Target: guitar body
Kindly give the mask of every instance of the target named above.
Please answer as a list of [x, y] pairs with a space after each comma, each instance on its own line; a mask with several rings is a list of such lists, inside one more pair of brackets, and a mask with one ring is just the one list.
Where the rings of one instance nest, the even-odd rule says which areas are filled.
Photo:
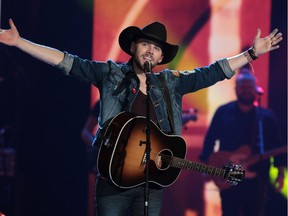
[[[253, 177], [256, 173], [252, 173], [248, 174], [248, 172], [246, 168], [243, 164], [246, 159], [250, 156], [251, 152], [250, 147], [246, 145], [244, 145], [235, 151], [231, 152], [227, 151], [222, 151], [216, 152], [212, 154], [211, 155], [209, 159], [209, 164], [212, 164], [218, 166], [223, 166], [223, 164], [227, 164], [229, 162], [237, 163], [242, 165], [242, 166], [245, 171], [245, 178], [249, 178], [246, 176]], [[219, 189], [222, 190], [229, 189], [231, 186], [224, 181], [223, 179], [215, 178], [212, 177], [212, 179]]]
[[[145, 117], [123, 112], [114, 117], [108, 126], [104, 134], [104, 137], [99, 150], [98, 159], [98, 169], [101, 176], [110, 180], [117, 186], [123, 188], [131, 188], [145, 183], [146, 175], [146, 127], [147, 121]], [[165, 160], [167, 154], [168, 158], [174, 157], [185, 158], [186, 154], [186, 143], [180, 136], [172, 135], [167, 135], [161, 132], [161, 131], [154, 122], [150, 121], [150, 140], [151, 146], [149, 170], [149, 182], [153, 182], [161, 186], [168, 186], [174, 183], [177, 179], [181, 170], [170, 166], [171, 160]]]
[[[262, 160], [268, 159], [269, 157], [287, 152], [287, 150], [286, 146], [280, 147], [266, 152], [262, 155], [252, 155], [252, 151], [248, 145], [243, 145], [243, 146], [232, 152], [225, 151], [221, 151], [211, 154], [209, 161], [209, 164], [217, 165], [220, 166], [227, 163], [227, 162], [231, 162], [236, 163], [241, 165], [245, 171], [245, 178], [248, 179], [255, 178], [257, 175], [257, 173], [250, 171], [249, 172], [249, 167], [254, 164]], [[221, 179], [217, 178], [212, 178], [217, 186], [218, 186], [220, 190], [222, 190], [230, 188], [230, 185], [226, 184], [226, 182]]]
[[[235, 162], [242, 165], [243, 166], [246, 159], [251, 155], [251, 151], [249, 146], [247, 145], [245, 145], [232, 152], [228, 151], [219, 151], [211, 154], [210, 158], [209, 159], [209, 164], [217, 165], [220, 166], [229, 162]], [[254, 173], [249, 176], [246, 169], [245, 176], [246, 178], [251, 177], [249, 178], [254, 177]]]

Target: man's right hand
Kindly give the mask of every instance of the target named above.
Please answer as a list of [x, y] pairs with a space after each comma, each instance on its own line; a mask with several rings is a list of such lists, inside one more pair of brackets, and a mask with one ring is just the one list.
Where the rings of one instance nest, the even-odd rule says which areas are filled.
[[11, 28], [9, 29], [0, 29], [0, 42], [7, 45], [12, 46], [17, 46], [17, 42], [18, 42], [20, 38], [19, 33], [17, 29], [12, 20], [13, 19], [9, 19], [9, 24]]

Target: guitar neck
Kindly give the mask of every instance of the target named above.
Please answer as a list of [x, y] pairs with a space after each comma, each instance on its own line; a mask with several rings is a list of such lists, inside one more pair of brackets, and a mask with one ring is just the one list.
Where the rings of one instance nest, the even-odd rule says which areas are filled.
[[173, 167], [181, 169], [189, 170], [194, 171], [200, 173], [208, 174], [214, 176], [223, 177], [224, 179], [226, 172], [226, 170], [201, 163], [197, 162], [190, 161], [183, 159], [175, 157], [173, 157], [173, 158], [170, 165]]

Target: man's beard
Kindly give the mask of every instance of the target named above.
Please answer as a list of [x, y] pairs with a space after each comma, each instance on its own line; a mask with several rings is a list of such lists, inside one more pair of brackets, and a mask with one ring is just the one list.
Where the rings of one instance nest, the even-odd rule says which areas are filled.
[[[144, 65], [144, 63], [142, 66], [141, 61], [141, 60], [134, 55], [133, 58], [133, 59], [135, 63], [138, 68], [144, 71], [145, 70]], [[154, 64], [152, 64], [151, 68], [153, 68], [157, 65]]]
[[255, 100], [255, 96], [247, 97], [238, 96], [238, 100], [241, 104], [249, 106], [247, 105], [253, 105], [253, 104]]
[[138, 59], [134, 58], [134, 61], [137, 67], [142, 70], [144, 71], [144, 65], [142, 65]]

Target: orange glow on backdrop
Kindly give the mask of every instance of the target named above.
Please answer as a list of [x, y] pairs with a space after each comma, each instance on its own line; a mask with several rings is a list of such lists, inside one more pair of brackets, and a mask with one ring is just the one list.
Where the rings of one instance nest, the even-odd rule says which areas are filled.
[[[117, 62], [126, 62], [130, 57], [119, 48], [118, 37], [121, 30], [131, 25], [142, 27], [151, 22], [158, 21], [165, 24], [168, 32], [168, 42], [180, 45], [179, 53], [171, 64], [156, 67], [155, 71], [163, 69], [167, 67], [172, 69], [189, 70], [206, 65], [220, 58], [226, 57], [237, 54], [245, 47], [250, 46], [256, 33], [257, 28], [261, 28], [263, 36], [270, 32], [270, 12], [271, 2], [259, 0], [252, 1], [246, 0], [235, 1], [231, 0], [181, 0], [177, 1], [171, 0], [159, 0], [155, 1], [143, 0], [94, 0], [93, 46], [93, 59], [100, 61], [111, 59]], [[215, 216], [220, 215], [218, 194], [213, 185], [203, 185], [201, 174], [182, 172], [177, 182], [165, 191], [163, 215], [198, 215]], [[233, 77], [231, 82], [227, 80], [208, 88], [184, 97], [183, 109], [195, 108], [199, 109], [197, 121], [188, 123], [183, 131], [183, 136], [188, 146], [187, 159], [197, 161], [198, 154], [201, 148], [204, 136], [212, 115], [218, 106], [235, 99]], [[268, 93], [268, 72], [269, 54], [252, 63], [260, 86]], [[92, 86], [92, 105], [99, 97], [97, 89]], [[267, 106], [267, 94], [262, 97], [262, 106]], [[210, 191], [209, 195], [205, 191]]]

